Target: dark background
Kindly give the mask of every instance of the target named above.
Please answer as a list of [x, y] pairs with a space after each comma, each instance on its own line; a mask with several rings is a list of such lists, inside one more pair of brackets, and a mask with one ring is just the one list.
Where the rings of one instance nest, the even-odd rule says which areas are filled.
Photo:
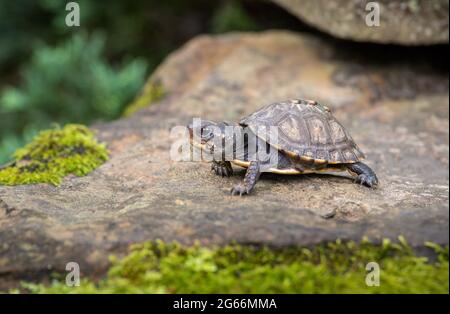
[[208, 0], [179, 0], [159, 1], [155, 0], [115, 1], [101, 1], [83, 0], [77, 1], [80, 7], [80, 27], [67, 27], [65, 23], [67, 1], [57, 0], [0, 0], [0, 164], [6, 162], [14, 151], [32, 138], [38, 130], [48, 128], [54, 123], [63, 124], [69, 122], [90, 124], [95, 121], [116, 119], [121, 116], [126, 105], [131, 102], [144, 83], [146, 78], [165, 57], [192, 37], [201, 33], [220, 33], [232, 31], [257, 31], [273, 28], [283, 28], [297, 30], [310, 29], [285, 11], [267, 1], [255, 0], [212, 1]]

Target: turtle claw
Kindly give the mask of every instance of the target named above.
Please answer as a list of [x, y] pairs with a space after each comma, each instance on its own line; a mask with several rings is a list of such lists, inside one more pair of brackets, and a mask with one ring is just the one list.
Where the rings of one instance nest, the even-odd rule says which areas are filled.
[[230, 165], [228, 168], [228, 166], [216, 163], [212, 163], [211, 167], [211, 171], [214, 171], [216, 175], [219, 175], [223, 177], [226, 176], [228, 177], [232, 175], [234, 173]]
[[239, 184], [235, 186], [231, 189], [231, 195], [238, 195], [240, 196], [249, 194], [249, 192], [250, 192], [248, 188], [240, 184]]
[[356, 162], [358, 163], [348, 164], [347, 167], [351, 174], [356, 176], [354, 181], [358, 184], [366, 186], [370, 188], [375, 188], [378, 184], [378, 179], [374, 171], [369, 167], [365, 164], [361, 162]]
[[371, 188], [377, 186], [378, 184], [378, 179], [374, 176], [370, 176], [363, 173], [361, 174], [360, 174], [355, 178], [355, 182], [361, 185], [364, 185]]

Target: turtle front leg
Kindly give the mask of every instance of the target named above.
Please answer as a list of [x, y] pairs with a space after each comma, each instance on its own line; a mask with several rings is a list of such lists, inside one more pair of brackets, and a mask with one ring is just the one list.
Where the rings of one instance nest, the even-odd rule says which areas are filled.
[[233, 174], [233, 170], [230, 162], [228, 161], [213, 161], [211, 167], [211, 171], [214, 171], [216, 175], [219, 175], [223, 177], [226, 176], [230, 176]]
[[357, 176], [355, 180], [355, 182], [369, 187], [373, 187], [377, 185], [378, 185], [378, 179], [375, 173], [370, 167], [365, 164], [361, 162], [356, 163], [348, 164], [346, 166], [348, 171], [352, 174]]
[[231, 189], [231, 194], [234, 195], [238, 195], [243, 196], [241, 195], [249, 194], [253, 189], [256, 183], [260, 176], [260, 165], [258, 161], [251, 161], [247, 169], [243, 183], [239, 184], [235, 186]]

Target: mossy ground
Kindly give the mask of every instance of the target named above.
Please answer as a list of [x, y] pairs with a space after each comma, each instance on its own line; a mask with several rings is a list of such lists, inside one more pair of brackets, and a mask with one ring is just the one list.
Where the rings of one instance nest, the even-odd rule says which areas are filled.
[[[207, 248], [197, 245], [186, 247], [176, 244], [168, 244], [156, 241], [133, 246], [129, 255], [121, 259], [113, 258], [111, 267], [106, 278], [96, 283], [88, 279], [82, 279], [80, 287], [67, 287], [63, 280], [54, 282], [49, 286], [38, 284], [24, 284], [24, 288], [34, 293], [448, 293], [449, 274], [448, 249], [430, 244], [436, 253], [436, 261], [431, 262], [424, 257], [416, 256], [401, 237], [400, 244], [393, 244], [386, 240], [380, 245], [375, 245], [363, 240], [360, 244], [339, 241], [310, 249], [302, 248], [271, 249], [237, 245], [231, 245], [223, 247]], [[367, 286], [365, 279], [367, 274], [366, 265], [371, 261], [380, 264], [380, 286]]]
[[57, 128], [40, 132], [34, 139], [34, 140], [14, 153], [14, 161], [0, 170], [0, 184], [7, 185], [13, 185], [39, 183], [50, 183], [54, 185], [59, 185], [63, 177], [69, 174], [73, 174], [79, 176], [86, 175], [103, 163], [108, 159], [108, 154], [105, 145], [98, 143], [92, 131], [85, 126], [76, 124], [69, 124], [62, 128]]
[[123, 116], [127, 117], [140, 110], [152, 103], [160, 100], [167, 94], [161, 83], [157, 82], [150, 81], [147, 82], [142, 91], [134, 101], [129, 105], [127, 107], [124, 111]]

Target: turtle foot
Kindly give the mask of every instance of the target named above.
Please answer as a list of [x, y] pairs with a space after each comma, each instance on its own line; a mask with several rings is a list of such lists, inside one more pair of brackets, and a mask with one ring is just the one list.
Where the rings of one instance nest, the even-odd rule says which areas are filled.
[[368, 187], [374, 187], [378, 185], [378, 179], [375, 173], [370, 167], [365, 164], [361, 162], [356, 162], [358, 163], [348, 164], [347, 167], [351, 174], [356, 175], [355, 182]]
[[233, 174], [233, 170], [230, 164], [224, 163], [213, 162], [211, 166], [211, 171], [214, 171], [216, 175], [219, 175], [223, 177], [226, 176], [228, 177], [232, 175]]
[[231, 189], [231, 195], [237, 195], [241, 196], [244, 195], [248, 195], [250, 192], [250, 190], [245, 186], [241, 184], [239, 184], [235, 186]]
[[378, 181], [376, 176], [373, 176], [369, 175], [362, 173], [364, 174], [360, 174], [356, 177], [355, 182], [368, 187], [374, 187], [378, 185]]

